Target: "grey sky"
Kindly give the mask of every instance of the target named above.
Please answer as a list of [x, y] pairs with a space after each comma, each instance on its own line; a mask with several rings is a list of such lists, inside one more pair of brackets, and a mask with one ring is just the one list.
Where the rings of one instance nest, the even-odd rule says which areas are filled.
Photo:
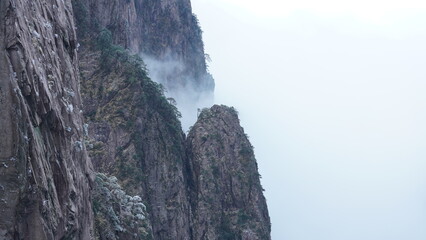
[[[372, 1], [371, 7], [362, 1], [360, 7], [339, 5], [332, 9], [325, 6], [302, 7], [292, 4], [285, 12], [285, 0], [281, 5], [265, 7], [250, 1], [246, 7], [241, 0], [230, 1], [192, 0], [194, 11], [200, 19], [207, 52], [211, 57], [210, 69], [216, 80], [215, 102], [234, 106], [239, 110], [242, 124], [254, 145], [272, 220], [273, 240], [426, 240], [426, 20], [424, 6], [415, 7], [416, 1], [409, 1], [402, 7], [395, 0], [383, 5], [379, 1]], [[380, 12], [384, 5], [388, 11]], [[314, 2], [305, 0], [306, 5]]]

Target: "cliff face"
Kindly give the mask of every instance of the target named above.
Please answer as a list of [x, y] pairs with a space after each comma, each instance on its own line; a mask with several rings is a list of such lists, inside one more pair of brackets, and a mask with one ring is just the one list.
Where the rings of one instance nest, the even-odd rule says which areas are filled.
[[193, 87], [200, 92], [212, 92], [214, 88], [214, 82], [207, 70], [203, 44], [200, 29], [197, 18], [192, 13], [190, 0], [78, 0], [74, 0], [76, 6], [89, 14], [86, 18], [77, 14], [77, 18], [84, 19], [80, 27], [83, 32], [91, 24], [96, 23], [101, 29], [105, 28], [112, 32], [114, 44], [120, 45], [134, 53], [144, 55], [158, 62], [172, 61], [178, 64], [159, 79], [168, 89]]
[[0, 170], [0, 239], [90, 239], [93, 222], [89, 189], [91, 170], [91, 165], [86, 153], [83, 141], [83, 126], [82, 107], [79, 93], [76, 44], [76, 36], [71, 4], [67, 1], [53, 0], [47, 1], [11, 0], [0, 2]]
[[127, 51], [111, 43], [109, 31], [102, 31], [99, 36], [98, 43], [99, 48], [90, 48], [90, 41], [82, 44], [84, 50], [81, 55], [82, 90], [89, 135], [87, 139], [89, 151], [97, 171], [116, 176], [128, 194], [141, 196], [143, 200], [147, 205], [153, 233], [155, 239], [189, 239], [189, 204], [184, 171], [185, 154], [184, 145], [184, 136], [176, 115], [177, 111], [175, 107], [169, 103], [162, 93], [161, 86], [153, 82], [147, 77], [139, 58], [132, 57]]
[[[193, 56], [195, 51], [181, 45], [189, 41], [187, 37], [195, 33], [191, 30], [194, 26], [188, 19], [192, 19], [189, 2], [155, 1], [114, 1], [107, 4], [102, 1], [73, 1], [78, 24], [81, 43], [80, 56], [80, 67], [82, 79], [82, 92], [89, 135], [87, 139], [91, 158], [97, 171], [117, 176], [118, 180], [128, 194], [139, 195], [147, 206], [153, 237], [157, 239], [190, 239], [191, 235], [189, 197], [185, 172], [186, 157], [184, 137], [179, 121], [177, 109], [164, 97], [162, 87], [149, 79], [142, 60], [137, 56], [131, 54], [139, 50], [162, 59], [170, 50], [179, 51], [179, 56], [184, 56], [198, 64], [205, 64], [203, 51], [202, 44], [195, 47], [202, 59]], [[168, 21], [182, 26], [170, 32], [165, 29], [168, 25], [157, 21]], [[192, 42], [201, 43], [201, 34]], [[201, 65], [198, 70], [206, 71], [205, 65]], [[174, 79], [177, 84], [180, 79], [177, 74]], [[119, 44], [131, 49], [123, 48]]]
[[197, 122], [192, 128], [186, 141], [191, 171], [191, 198], [194, 226], [193, 239], [238, 239], [251, 240], [270, 239], [270, 222], [265, 199], [263, 195], [263, 190], [260, 183], [258, 170], [252, 147], [239, 123], [237, 112], [232, 108], [216, 105], [209, 109], [204, 109], [201, 113]]
[[270, 239], [269, 217], [260, 184], [253, 152], [233, 109], [217, 105], [203, 111], [188, 137], [183, 133], [174, 101], [165, 97], [163, 87], [151, 80], [141, 55], [161, 61], [176, 60], [183, 66], [170, 72], [160, 68], [168, 88], [177, 89], [190, 83], [200, 92], [213, 90], [212, 80], [206, 69], [200, 28], [192, 13], [189, 0], [74, 0], [70, 1], [50, 0], [11, 0], [0, 2], [0, 146], [0, 240], [19, 239], [154, 239], [158, 240], [173, 239]]

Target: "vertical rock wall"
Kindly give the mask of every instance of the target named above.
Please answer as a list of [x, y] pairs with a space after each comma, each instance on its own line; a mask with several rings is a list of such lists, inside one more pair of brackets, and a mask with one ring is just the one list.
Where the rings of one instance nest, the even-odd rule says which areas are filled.
[[79, 93], [75, 29], [71, 5], [69, 1], [53, 0], [1, 0], [0, 5], [0, 197], [0, 239], [91, 239], [92, 223], [92, 211], [89, 188], [91, 175], [91, 165], [86, 153], [83, 141], [83, 128], [82, 107]]
[[201, 92], [213, 92], [214, 88], [214, 82], [207, 69], [202, 38], [202, 32], [198, 24], [198, 20], [192, 13], [191, 5], [189, 0], [76, 0], [72, 0], [88, 12], [90, 17], [85, 24], [87, 26], [79, 26], [82, 30], [91, 24], [95, 23], [101, 28], [106, 28], [112, 32], [114, 43], [122, 46], [134, 53], [146, 55], [160, 62], [165, 61], [171, 61], [178, 62], [180, 66], [177, 70], [161, 79], [167, 88], [172, 89], [190, 86]]
[[[85, 104], [85, 111], [89, 132], [87, 140], [89, 147], [89, 152], [97, 171], [116, 176], [119, 182], [129, 195], [140, 195], [147, 206], [148, 217], [151, 223], [154, 239], [190, 239], [189, 200], [186, 181], [183, 170], [185, 161], [184, 136], [177, 115], [176, 108], [164, 97], [161, 86], [148, 78], [139, 58], [131, 56], [129, 52], [111, 42], [107, 43], [103, 41], [83, 41], [80, 61], [82, 77], [82, 93]], [[109, 31], [101, 31], [97, 37], [101, 39], [109, 39]]]

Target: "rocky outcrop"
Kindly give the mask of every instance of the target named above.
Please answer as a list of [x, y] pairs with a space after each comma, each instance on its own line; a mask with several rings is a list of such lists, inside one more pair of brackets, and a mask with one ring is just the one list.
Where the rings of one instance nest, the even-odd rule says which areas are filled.
[[257, 166], [252, 147], [239, 123], [237, 112], [232, 108], [216, 105], [209, 109], [204, 109], [201, 113], [196, 124], [192, 128], [187, 139], [187, 147], [191, 177], [191, 195], [193, 226], [193, 239], [236, 239], [251, 240], [270, 239], [270, 221], [266, 204], [259, 178]]
[[[211, 198], [220, 198], [220, 193], [212, 194], [211, 189], [199, 189], [199, 179], [208, 178], [205, 172], [197, 172], [194, 158], [188, 159], [187, 155], [197, 156], [205, 150], [197, 147], [197, 142], [191, 141], [190, 148], [186, 148], [184, 135], [178, 119], [179, 113], [171, 100], [165, 98], [162, 86], [149, 80], [143, 60], [131, 54], [136, 51], [148, 51], [161, 57], [165, 48], [178, 50], [184, 55], [191, 55], [186, 48], [175, 44], [184, 42], [186, 38], [181, 31], [189, 26], [181, 27], [168, 31], [168, 25], [163, 21], [170, 21], [174, 24], [189, 24], [181, 19], [183, 15], [192, 16], [186, 1], [114, 1], [108, 5], [99, 0], [95, 1], [73, 0], [77, 21], [80, 28], [80, 67], [82, 79], [82, 93], [84, 101], [84, 110], [89, 133], [86, 139], [91, 157], [97, 171], [116, 176], [124, 191], [131, 195], [139, 195], [147, 206], [147, 216], [152, 226], [152, 236], [156, 239], [203, 239], [208, 236], [199, 234], [205, 230], [205, 221], [217, 221], [206, 227], [213, 229], [209, 239], [224, 237], [255, 236], [250, 239], [269, 239], [269, 220], [262, 193], [257, 192], [260, 185], [254, 159], [247, 160], [251, 164], [240, 167], [243, 171], [250, 172], [250, 181], [247, 186], [251, 189], [239, 193], [245, 200], [236, 200], [223, 207], [199, 197], [200, 192], [208, 191]], [[210, 129], [213, 135], [224, 136], [223, 129]], [[227, 131], [240, 131], [240, 125], [234, 124]], [[233, 189], [237, 185], [229, 187], [227, 181], [222, 181], [223, 187]], [[260, 207], [249, 209], [257, 203], [254, 198], [259, 198]], [[146, 37], [146, 31], [137, 32], [151, 26], [150, 32]], [[223, 177], [226, 178], [234, 172], [223, 172]], [[178, 82], [180, 75], [175, 72], [174, 79]], [[203, 219], [206, 214], [212, 214], [211, 219]], [[166, 42], [174, 36], [177, 42]], [[204, 170], [209, 172], [212, 165], [207, 165]], [[235, 155], [228, 155], [227, 159], [234, 159]], [[162, 36], [153, 41], [152, 36]], [[217, 218], [217, 211], [224, 212]], [[237, 182], [233, 183], [243, 185], [247, 182]], [[258, 213], [254, 209], [262, 209], [262, 213]], [[259, 218], [260, 214], [265, 214], [264, 218]]]
[[84, 146], [82, 107], [79, 93], [75, 26], [72, 11], [72, 6], [68, 1], [54, 0], [41, 0], [37, 1], [23, 0], [1, 0], [0, 5], [0, 158], [0, 239], [92, 239], [93, 218], [89, 188], [91, 180], [91, 165]]
[[148, 217], [152, 225], [152, 232], [155, 239], [189, 239], [190, 234], [189, 209], [189, 200], [186, 181], [183, 170], [185, 161], [184, 136], [177, 115], [176, 107], [170, 104], [163, 94], [161, 85], [154, 82], [149, 79], [140, 58], [132, 55], [125, 49], [112, 43], [112, 34], [106, 29], [100, 31], [94, 41], [83, 41], [80, 61], [82, 80], [82, 93], [85, 105], [84, 111], [87, 121], [89, 134], [87, 140], [89, 152], [97, 171], [116, 176], [126, 192], [130, 195], [139, 195], [147, 206]]

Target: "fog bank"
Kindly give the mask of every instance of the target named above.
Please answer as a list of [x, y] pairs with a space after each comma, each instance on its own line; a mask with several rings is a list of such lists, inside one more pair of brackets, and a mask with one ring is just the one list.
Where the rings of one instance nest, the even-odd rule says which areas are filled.
[[198, 15], [203, 29], [206, 48], [212, 59], [211, 71], [216, 81], [215, 102], [235, 106], [240, 113], [241, 121], [254, 146], [272, 221], [272, 239], [299, 240], [403, 240], [426, 240], [426, 138], [426, 45], [426, 20], [423, 14], [408, 14], [385, 20], [376, 21], [348, 16], [327, 16], [306, 11], [299, 11], [280, 18], [266, 19], [233, 9], [214, 1], [193, 1], [194, 10]]

